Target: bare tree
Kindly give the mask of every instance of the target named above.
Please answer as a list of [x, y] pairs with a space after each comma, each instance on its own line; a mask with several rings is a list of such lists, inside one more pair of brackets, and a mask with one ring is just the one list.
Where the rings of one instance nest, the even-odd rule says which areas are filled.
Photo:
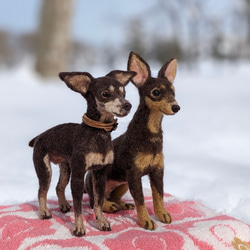
[[247, 33], [248, 39], [250, 42], [250, 0], [245, 0], [246, 8], [245, 10], [247, 22]]
[[146, 45], [147, 35], [144, 30], [143, 24], [141, 18], [140, 18], [137, 17], [129, 21], [127, 28], [127, 32], [126, 37], [127, 37], [126, 41], [125, 46], [127, 50], [132, 50], [139, 54], [143, 56], [145, 52]]
[[73, 0], [44, 0], [41, 13], [40, 25], [38, 34], [37, 47], [36, 66], [35, 64], [36, 70], [41, 76], [46, 77], [53, 77], [57, 76], [58, 72], [62, 71], [67, 69], [67, 63], [69, 54], [70, 36], [70, 24], [71, 16], [73, 5]]

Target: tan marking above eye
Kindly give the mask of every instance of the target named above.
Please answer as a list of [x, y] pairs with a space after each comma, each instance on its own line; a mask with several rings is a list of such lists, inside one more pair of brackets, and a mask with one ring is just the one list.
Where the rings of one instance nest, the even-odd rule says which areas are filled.
[[124, 93], [124, 88], [123, 87], [119, 87], [119, 91], [122, 93]]
[[113, 85], [112, 84], [109, 88], [111, 92], [114, 92], [115, 89]]

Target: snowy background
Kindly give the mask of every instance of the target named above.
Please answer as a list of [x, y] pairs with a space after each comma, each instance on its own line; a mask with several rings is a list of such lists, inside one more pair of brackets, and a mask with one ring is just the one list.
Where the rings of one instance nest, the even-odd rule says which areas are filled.
[[[182, 109], [176, 115], [163, 118], [165, 164], [164, 191], [185, 200], [199, 200], [205, 205], [217, 211], [237, 218], [250, 224], [250, 67], [250, 14], [248, 1], [243, 0], [201, 1], [197, 0], [141, 1], [127, 0], [126, 3], [114, 0], [102, 1], [89, 1], [75, 0], [71, 29], [71, 39], [83, 45], [78, 51], [80, 59], [86, 59], [89, 49], [95, 48], [95, 60], [90, 52], [89, 61], [69, 65], [75, 71], [89, 71], [94, 77], [103, 76], [115, 68], [125, 70], [129, 52], [134, 49], [128, 45], [137, 39], [147, 55], [144, 59], [149, 61], [155, 76], [161, 66], [154, 57], [157, 38], [164, 38], [166, 42], [173, 41], [180, 44], [185, 56], [192, 56], [179, 64], [176, 81], [176, 98]], [[86, 109], [86, 102], [80, 95], [67, 88], [63, 82], [58, 79], [44, 80], [34, 73], [35, 52], [30, 43], [39, 26], [39, 18], [43, 0], [1, 0], [0, 7], [0, 205], [14, 204], [37, 200], [38, 183], [32, 160], [32, 148], [28, 147], [28, 143], [33, 137], [57, 124], [72, 122], [79, 122]], [[138, 92], [132, 83], [127, 86], [127, 98], [133, 105], [132, 111], [127, 117], [119, 119], [119, 128], [111, 134], [114, 138], [124, 132], [138, 105]], [[58, 178], [58, 167], [53, 165], [53, 177], [48, 197], [56, 200], [55, 188]], [[144, 188], [149, 188], [149, 178], [145, 177], [143, 181]], [[114, 59], [114, 67], [108, 66], [109, 56]], [[136, 20], [140, 21], [139, 30], [133, 30]], [[69, 186], [66, 191], [68, 199], [72, 199]]]
[[[228, 64], [221, 64], [209, 62], [201, 64], [190, 71], [180, 63], [175, 83], [176, 89], [176, 98], [182, 110], [174, 116], [165, 116], [163, 121], [164, 139], [165, 171], [164, 191], [183, 199], [201, 200], [207, 206], [219, 212], [225, 213], [250, 224], [250, 154], [249, 150], [250, 134], [250, 119], [249, 115], [250, 99], [250, 63]], [[86, 102], [80, 95], [70, 90], [58, 79], [51, 82], [45, 82], [32, 71], [31, 63], [25, 63], [13, 70], [0, 70], [0, 157], [0, 205], [20, 203], [37, 199], [38, 182], [34, 169], [32, 159], [32, 149], [28, 147], [28, 141], [38, 134], [55, 125], [67, 122], [81, 122], [81, 117], [86, 109]], [[137, 89], [130, 83], [127, 87], [127, 98], [133, 105], [132, 112], [125, 118], [119, 118], [119, 128], [112, 134], [114, 138], [124, 132], [138, 104], [138, 96]], [[48, 197], [56, 200], [55, 188], [58, 177], [58, 167], [54, 165], [52, 182]], [[97, 68], [90, 74], [96, 77], [104, 75], [112, 69]], [[125, 71], [127, 58], [123, 58], [118, 68]], [[160, 65], [151, 65], [154, 75], [159, 69]], [[150, 186], [147, 178], [143, 178], [143, 184], [146, 189]], [[70, 187], [67, 187], [67, 197], [71, 199]]]

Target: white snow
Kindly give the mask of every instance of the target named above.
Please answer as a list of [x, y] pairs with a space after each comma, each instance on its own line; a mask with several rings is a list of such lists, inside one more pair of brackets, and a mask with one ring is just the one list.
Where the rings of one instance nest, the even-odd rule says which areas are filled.
[[[189, 69], [180, 65], [175, 83], [176, 89], [176, 98], [182, 110], [174, 116], [163, 117], [165, 168], [164, 191], [184, 199], [201, 200], [206, 206], [244, 221], [250, 224], [250, 154], [249, 150], [250, 134], [250, 63], [241, 63], [237, 66], [233, 65], [214, 64], [210, 62], [201, 64], [197, 69]], [[49, 82], [45, 82], [33, 73], [29, 64], [25, 64], [14, 70], [0, 70], [0, 194], [0, 205], [21, 203], [37, 199], [37, 191], [38, 183], [32, 160], [32, 150], [27, 144], [34, 136], [55, 125], [68, 122], [81, 122], [81, 117], [86, 109], [86, 102], [80, 95], [68, 89], [64, 83], [58, 79]], [[113, 132], [113, 138], [124, 132], [138, 104], [138, 94], [136, 89], [131, 83], [127, 87], [127, 98], [134, 105], [131, 114], [125, 118], [120, 118], [117, 131]], [[58, 177], [58, 167], [54, 166], [52, 182], [48, 197], [56, 200], [55, 188]], [[97, 68], [96, 72], [89, 72], [96, 77], [109, 73]], [[149, 188], [148, 177], [143, 177], [143, 184], [145, 188]], [[71, 199], [70, 187], [67, 187], [67, 197]], [[125, 69], [125, 64], [119, 68]], [[152, 65], [153, 69], [158, 70]]]

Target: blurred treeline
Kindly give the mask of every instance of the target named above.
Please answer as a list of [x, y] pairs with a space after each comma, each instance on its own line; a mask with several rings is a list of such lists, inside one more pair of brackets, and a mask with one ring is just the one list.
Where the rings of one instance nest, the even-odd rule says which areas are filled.
[[[47, 68], [43, 69], [39, 68], [39, 63], [45, 64], [50, 68], [56, 68], [56, 72], [63, 70], [75, 69], [79, 65], [94, 65], [100, 63], [109, 67], [113, 67], [120, 58], [116, 55], [122, 56], [127, 55], [129, 51], [133, 50], [145, 57], [160, 63], [164, 62], [168, 59], [174, 57], [183, 62], [196, 62], [202, 59], [225, 60], [233, 60], [250, 59], [250, 0], [238, 0], [229, 8], [225, 1], [225, 14], [222, 9], [221, 15], [210, 15], [203, 1], [197, 0], [178, 0], [172, 1], [158, 0], [150, 10], [142, 12], [134, 18], [125, 21], [124, 27], [124, 42], [120, 44], [106, 43], [105, 46], [98, 46], [81, 41], [75, 40], [70, 34], [70, 28], [66, 29], [70, 24], [72, 18], [74, 1], [67, 0], [67, 4], [62, 4], [63, 0], [44, 0], [41, 11], [40, 21], [40, 25], [37, 30], [31, 33], [19, 34], [13, 34], [6, 30], [0, 30], [0, 67], [13, 67], [20, 63], [27, 58], [31, 58], [34, 62], [36, 70], [42, 75], [46, 76]], [[61, 31], [60, 40], [60, 44], [65, 42], [65, 46], [61, 46], [61, 50], [56, 57], [56, 50], [60, 47], [57, 42], [52, 43], [48, 42], [52, 39], [56, 39], [56, 32], [60, 30], [60, 26], [63, 26]], [[62, 63], [58, 67], [49, 65], [49, 58], [52, 58], [52, 54], [55, 56], [54, 63]], [[47, 53], [46, 63], [39, 58]], [[53, 7], [56, 11], [53, 14]], [[49, 75], [54, 75], [52, 71]], [[46, 52], [42, 51], [43, 48]]]

